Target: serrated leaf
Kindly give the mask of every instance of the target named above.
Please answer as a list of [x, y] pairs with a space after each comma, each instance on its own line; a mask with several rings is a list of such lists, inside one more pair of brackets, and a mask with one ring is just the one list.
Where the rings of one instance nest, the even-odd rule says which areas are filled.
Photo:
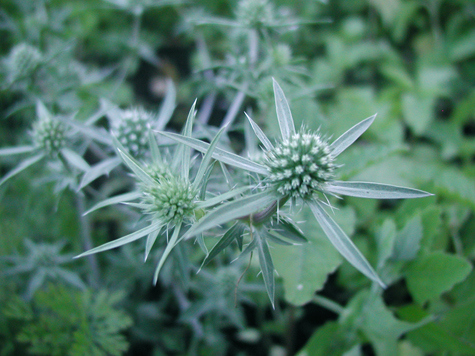
[[75, 152], [67, 148], [63, 148], [62, 150], [61, 148], [61, 153], [68, 162], [68, 163], [84, 172], [88, 172], [91, 168], [87, 162], [79, 155]]
[[232, 243], [236, 239], [243, 235], [246, 226], [240, 222], [236, 222], [231, 228], [226, 231], [226, 232], [220, 239], [213, 247], [203, 261], [200, 269], [207, 265], [211, 260]]
[[263, 192], [244, 197], [224, 204], [213, 210], [207, 214], [199, 221], [194, 225], [190, 229], [185, 235], [186, 237], [190, 237], [209, 229], [220, 225], [232, 220], [246, 216], [266, 207], [278, 199], [274, 192], [265, 191]]
[[98, 203], [85, 212], [83, 215], [86, 215], [98, 209], [111, 205], [125, 202], [140, 198], [143, 194], [139, 192], [129, 192], [131, 193], [127, 193], [123, 194], [110, 198]]
[[245, 114], [249, 121], [254, 132], [260, 141], [268, 151], [272, 150], [274, 148], [271, 142], [257, 124], [245, 113]]
[[197, 207], [202, 208], [207, 208], [221, 203], [226, 200], [233, 198], [238, 195], [243, 193], [248, 190], [252, 188], [252, 186], [244, 186], [219, 195], [197, 203]]
[[[232, 153], [226, 151], [217, 147], [214, 152], [212, 157], [217, 160], [230, 165], [247, 170], [253, 172], [265, 175], [268, 175], [269, 173], [266, 167], [247, 159]], [[159, 133], [165, 136], [178, 142], [183, 143], [200, 152], [206, 153], [209, 147], [209, 144], [205, 142], [189, 137], [185, 137], [177, 134], [159, 131]]]
[[20, 146], [16, 147], [8, 147], [0, 149], [0, 156], [6, 156], [19, 154], [28, 153], [33, 151], [37, 149], [35, 146]]
[[141, 238], [146, 235], [150, 234], [156, 230], [161, 228], [162, 224], [161, 222], [156, 222], [144, 228], [132, 233], [94, 248], [79, 255], [73, 258], [79, 258], [93, 254], [105, 251], [119, 247], [132, 242]]
[[24, 160], [12, 170], [7, 173], [0, 181], [0, 186], [9, 179], [14, 176], [26, 169], [40, 160], [44, 157], [44, 156], [43, 152], [39, 154]]
[[385, 289], [385, 284], [380, 279], [366, 259], [357, 248], [354, 244], [344, 232], [325, 211], [321, 203], [317, 201], [307, 202], [320, 225], [329, 239], [335, 247], [346, 259], [349, 262], [362, 273], [372, 280], [376, 282]]
[[393, 185], [368, 182], [344, 181], [335, 181], [328, 184], [326, 190], [336, 194], [365, 198], [384, 199], [405, 199], [431, 196], [434, 195], [417, 189], [401, 187]]
[[116, 157], [112, 157], [114, 158], [109, 158], [91, 167], [83, 176], [78, 190], [80, 190], [99, 177], [103, 175], [109, 175], [110, 171], [117, 167], [121, 162], [120, 158]]
[[254, 232], [254, 238], [257, 242], [257, 248], [259, 257], [259, 261], [267, 293], [271, 302], [274, 308], [275, 284], [274, 271], [274, 267], [271, 254], [266, 240], [259, 230], [255, 229]]
[[279, 125], [283, 140], [288, 140], [295, 132], [294, 122], [292, 116], [289, 105], [286, 98], [284, 93], [277, 81], [273, 77], [273, 86], [275, 99], [276, 111]]
[[373, 115], [355, 125], [344, 133], [330, 145], [331, 155], [334, 157], [336, 157], [357, 140], [370, 126], [373, 122], [377, 114]]
[[465, 258], [437, 251], [419, 257], [408, 265], [406, 271], [406, 279], [408, 288], [411, 294], [416, 301], [421, 304], [428, 300], [439, 297], [444, 292], [448, 291], [456, 284], [464, 280], [469, 274], [472, 269], [471, 265]]

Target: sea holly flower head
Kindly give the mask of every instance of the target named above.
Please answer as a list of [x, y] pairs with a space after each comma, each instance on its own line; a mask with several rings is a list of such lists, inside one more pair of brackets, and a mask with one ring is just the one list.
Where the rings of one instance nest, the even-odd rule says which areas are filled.
[[33, 125], [33, 131], [32, 133], [34, 142], [38, 148], [44, 151], [47, 156], [52, 157], [56, 156], [65, 145], [66, 142], [65, 137], [65, 128], [64, 124], [59, 121], [57, 121], [48, 116], [44, 116], [39, 118]]
[[[257, 193], [226, 203], [211, 211], [189, 229], [184, 238], [191, 237], [204, 231], [235, 219], [245, 222], [249, 227], [249, 235], [253, 237], [241, 254], [257, 249], [262, 273], [268, 294], [272, 302], [274, 297], [274, 269], [268, 241], [286, 242], [281, 237], [305, 240], [292, 221], [282, 221], [278, 231], [269, 228], [269, 223], [277, 213], [277, 221], [281, 221], [282, 208], [289, 199], [303, 202], [308, 205], [322, 229], [337, 250], [356, 268], [368, 277], [384, 287], [385, 285], [365, 258], [350, 239], [325, 210], [325, 205], [329, 205], [328, 200], [323, 200], [321, 196], [332, 195], [345, 195], [365, 198], [388, 199], [417, 198], [433, 195], [424, 191], [385, 184], [365, 182], [346, 182], [335, 180], [336, 158], [365, 132], [374, 120], [376, 115], [370, 117], [355, 125], [330, 144], [319, 132], [310, 132], [305, 129], [296, 131], [288, 102], [279, 84], [273, 79], [273, 85], [277, 117], [282, 139], [274, 145], [254, 121], [248, 116], [251, 127], [262, 144], [266, 160], [259, 163], [217, 148], [214, 150], [213, 157], [222, 162], [264, 176], [263, 181], [254, 188]], [[161, 134], [202, 152], [207, 152], [209, 144], [192, 138], [163, 132]], [[234, 232], [236, 223], [224, 235], [209, 254], [213, 256], [230, 244], [232, 239], [242, 240], [242, 234]]]

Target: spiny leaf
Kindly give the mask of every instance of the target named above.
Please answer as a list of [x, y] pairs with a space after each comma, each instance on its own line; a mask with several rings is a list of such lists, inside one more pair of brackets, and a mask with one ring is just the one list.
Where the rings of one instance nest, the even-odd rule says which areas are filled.
[[335, 181], [328, 184], [326, 190], [338, 194], [363, 198], [386, 199], [400, 199], [417, 198], [430, 196], [434, 195], [417, 189], [402, 187], [386, 184], [367, 182], [343, 181]]
[[12, 177], [18, 174], [40, 160], [44, 157], [44, 156], [43, 152], [39, 154], [22, 161], [21, 163], [12, 170], [5, 175], [0, 181], [0, 186], [6, 181]]
[[331, 153], [333, 157], [336, 157], [357, 140], [369, 127], [373, 122], [377, 114], [376, 114], [362, 121], [351, 128], [334, 141], [330, 146]]
[[257, 124], [245, 113], [245, 114], [249, 121], [254, 132], [266, 149], [266, 150], [270, 151], [274, 148], [271, 142]]
[[86, 172], [81, 180], [80, 185], [78, 189], [79, 190], [86, 186], [100, 176], [109, 174], [112, 169], [116, 168], [120, 164], [121, 160], [117, 157], [112, 157], [114, 158], [109, 158], [93, 166]]
[[110, 198], [98, 203], [84, 213], [84, 215], [86, 215], [94, 211], [103, 207], [111, 205], [125, 202], [133, 200], [138, 198], [142, 196], [143, 195], [139, 192], [129, 192], [131, 193], [127, 193], [123, 194]]
[[254, 232], [254, 238], [257, 242], [257, 248], [259, 257], [259, 261], [267, 293], [274, 308], [275, 284], [274, 271], [274, 267], [271, 254], [265, 238], [261, 235], [261, 231], [256, 229]]
[[295, 132], [294, 122], [292, 116], [289, 105], [286, 98], [284, 93], [277, 81], [273, 77], [273, 86], [275, 99], [276, 111], [279, 124], [283, 140], [288, 140]]
[[181, 228], [181, 222], [175, 225], [175, 228], [171, 238], [170, 239], [163, 253], [155, 270], [153, 280], [154, 286], [157, 283], [159, 274], [168, 256], [177, 243], [179, 235]]

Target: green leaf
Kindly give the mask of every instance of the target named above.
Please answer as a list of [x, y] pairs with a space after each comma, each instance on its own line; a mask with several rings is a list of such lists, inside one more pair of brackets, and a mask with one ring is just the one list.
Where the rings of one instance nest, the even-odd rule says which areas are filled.
[[[212, 157], [217, 160], [230, 165], [247, 170], [253, 172], [265, 175], [268, 175], [269, 173], [266, 167], [247, 159], [232, 153], [226, 151], [217, 147], [214, 152]], [[183, 143], [200, 152], [205, 153], [207, 152], [209, 145], [208, 143], [189, 137], [185, 137], [177, 134], [160, 131], [158, 132], [165, 136], [178, 142]]]
[[278, 199], [273, 191], [263, 191], [263, 192], [244, 197], [224, 204], [213, 210], [204, 216], [201, 220], [191, 227], [189, 231], [185, 234], [185, 238], [188, 238], [211, 228], [225, 223], [232, 220], [247, 216], [269, 205]]
[[402, 97], [402, 109], [405, 121], [414, 133], [418, 135], [422, 135], [429, 126], [433, 118], [434, 96], [423, 97], [410, 93], [405, 93]]
[[245, 113], [245, 114], [249, 121], [254, 132], [258, 138], [264, 146], [268, 151], [272, 150], [274, 148], [271, 142], [257, 124]]
[[85, 173], [81, 180], [80, 186], [79, 186], [78, 190], [80, 190], [99, 177], [103, 175], [107, 175], [115, 168], [120, 164], [121, 160], [117, 157], [112, 157], [114, 158], [109, 158], [93, 166], [87, 171]]
[[135, 159], [126, 152], [121, 150], [119, 147], [117, 150], [120, 156], [124, 162], [135, 174], [137, 178], [147, 185], [152, 186], [156, 184], [155, 180], [147, 173]]
[[420, 248], [420, 242], [423, 236], [423, 228], [421, 219], [421, 215], [415, 215], [412, 219], [408, 221], [404, 228], [398, 234], [395, 243], [392, 258], [397, 261], [402, 261], [400, 260], [409, 261], [415, 259]]
[[274, 267], [271, 254], [266, 240], [262, 235], [260, 230], [256, 229], [254, 232], [254, 238], [257, 242], [257, 247], [260, 265], [267, 293], [274, 308], [275, 284], [274, 271]]
[[144, 261], [145, 263], [153, 246], [161, 230], [162, 229], [157, 229], [149, 234], [147, 237], [145, 251]]
[[37, 149], [35, 146], [21, 146], [17, 147], [9, 147], [0, 149], [0, 156], [6, 156], [19, 154], [28, 153], [33, 151]]
[[161, 165], [162, 163], [162, 159], [159, 148], [158, 146], [157, 141], [152, 131], [153, 130], [149, 130], [148, 135], [148, 142], [150, 150], [152, 161], [153, 163], [157, 165]]
[[341, 323], [330, 321], [321, 327], [317, 328], [303, 349], [298, 352], [295, 356], [338, 356], [342, 355], [356, 344], [356, 340], [349, 331], [342, 327]]
[[12, 170], [7, 173], [0, 181], [0, 186], [9, 179], [14, 176], [26, 169], [40, 160], [44, 157], [44, 156], [43, 152], [39, 154], [24, 160], [17, 166]]
[[407, 266], [406, 275], [407, 286], [413, 297], [417, 302], [421, 304], [428, 300], [439, 297], [442, 293], [448, 291], [456, 284], [464, 280], [469, 274], [472, 269], [471, 264], [464, 258], [439, 251], [421, 256], [412, 262]]
[[424, 197], [433, 195], [434, 194], [411, 188], [407, 188], [386, 184], [367, 182], [345, 181], [335, 181], [328, 184], [326, 190], [338, 194], [363, 198], [386, 199], [403, 199]]
[[160, 222], [156, 222], [144, 228], [132, 233], [94, 248], [74, 257], [75, 258], [79, 258], [93, 254], [105, 251], [119, 247], [132, 242], [141, 238], [146, 235], [150, 234], [156, 230], [160, 230], [162, 223]]
[[200, 269], [207, 265], [208, 263], [235, 240], [242, 236], [247, 226], [237, 221], [220, 239], [213, 247], [205, 258], [200, 268]]
[[325, 211], [322, 205], [319, 201], [312, 201], [307, 202], [320, 225], [327, 236], [336, 249], [356, 268], [370, 279], [376, 282], [385, 289], [385, 284], [380, 279], [369, 263], [345, 233]]
[[153, 280], [153, 284], [156, 285], [160, 271], [168, 256], [176, 245], [178, 240], [179, 235], [181, 228], [181, 222], [176, 224], [172, 236], [168, 242], [166, 247], [163, 253], [155, 270]]
[[125, 202], [140, 198], [143, 194], [139, 192], [129, 192], [131, 193], [127, 193], [116, 196], [105, 200], [98, 203], [85, 212], [83, 215], [86, 215], [94, 211], [103, 207], [111, 205]]
[[[184, 179], [188, 180], [189, 176], [191, 152], [189, 148], [184, 145], [179, 145], [176, 151], [175, 155], [176, 161], [174, 162], [181, 164], [181, 170], [180, 168], [181, 175]], [[196, 116], [196, 111], [195, 109], [197, 101], [196, 98], [189, 112], [185, 125], [183, 129], [183, 136], [191, 138], [193, 126], [194, 121]]]
[[275, 233], [291, 240], [300, 243], [304, 243], [308, 242], [308, 240], [300, 229], [289, 220], [285, 218], [280, 218], [277, 224], [272, 227], [271, 233]]
[[331, 153], [333, 157], [336, 157], [357, 140], [370, 126], [373, 122], [377, 114], [372, 115], [374, 116], [369, 117], [355, 125], [344, 133], [330, 145]]
[[91, 168], [87, 162], [79, 155], [75, 152], [67, 148], [63, 148], [62, 150], [61, 148], [61, 153], [68, 162], [73, 166], [79, 169], [84, 172], [88, 172]]
[[284, 141], [289, 139], [295, 132], [294, 122], [292, 116], [289, 105], [286, 98], [284, 93], [277, 81], [273, 77], [273, 86], [275, 99], [276, 111], [280, 129]]

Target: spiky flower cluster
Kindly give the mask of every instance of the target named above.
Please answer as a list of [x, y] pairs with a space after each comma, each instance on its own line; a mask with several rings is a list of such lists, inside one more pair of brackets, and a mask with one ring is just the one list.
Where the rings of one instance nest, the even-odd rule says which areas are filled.
[[333, 179], [336, 166], [333, 161], [327, 140], [317, 132], [312, 133], [301, 129], [300, 132], [292, 135], [289, 140], [285, 140], [271, 150], [266, 152], [266, 165], [270, 172], [269, 179], [271, 184], [275, 186], [276, 190], [283, 195], [295, 198], [299, 197], [305, 199], [310, 199], [316, 191], [323, 191], [324, 185]]
[[8, 62], [11, 79], [12, 80], [29, 76], [36, 69], [40, 63], [42, 59], [42, 55], [39, 50], [35, 47], [25, 43], [21, 43], [14, 47], [9, 55]]
[[238, 3], [237, 12], [237, 17], [240, 22], [246, 26], [251, 27], [259, 27], [263, 25], [267, 25], [271, 24], [274, 18], [274, 10], [271, 3], [267, 0], [242, 0]]
[[47, 117], [44, 117], [35, 122], [33, 126], [33, 138], [36, 144], [40, 149], [44, 150], [47, 155], [51, 157], [57, 155], [60, 150], [65, 146], [65, 129], [64, 125], [60, 122]]
[[166, 224], [180, 220], [188, 219], [193, 217], [196, 206], [195, 200], [198, 192], [192, 187], [191, 183], [168, 172], [166, 175], [161, 176], [155, 185], [142, 185], [143, 197], [144, 202], [147, 206], [145, 213], [152, 214], [154, 218]]
[[147, 145], [148, 141], [147, 135], [154, 117], [153, 115], [140, 108], [129, 109], [121, 111], [120, 117], [116, 120], [112, 120], [112, 129], [114, 134], [122, 145], [132, 154], [132, 156], [141, 158], [148, 149]]

